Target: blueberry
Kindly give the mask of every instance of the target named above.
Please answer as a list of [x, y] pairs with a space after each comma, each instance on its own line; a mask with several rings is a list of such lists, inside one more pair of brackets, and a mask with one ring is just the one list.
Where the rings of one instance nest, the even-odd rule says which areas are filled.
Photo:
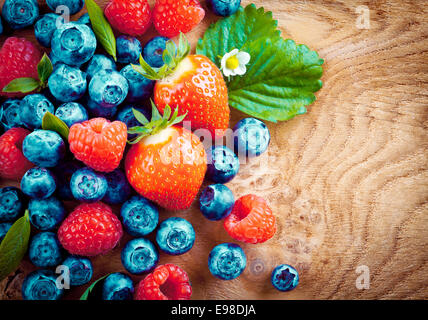
[[26, 197], [23, 192], [19, 189], [13, 186], [9, 187], [0, 188], [0, 222], [13, 222], [18, 219], [22, 215], [23, 215], [27, 205], [28, 201]]
[[228, 216], [234, 203], [234, 196], [231, 190], [226, 186], [222, 184], [214, 184], [206, 187], [202, 192], [199, 199], [199, 207], [201, 212], [207, 219], [215, 221], [220, 220]]
[[103, 285], [102, 296], [103, 300], [133, 300], [134, 288], [133, 283], [131, 278], [125, 274], [118, 272], [117, 273], [113, 273], [108, 276], [104, 281]]
[[37, 0], [5, 0], [2, 9], [2, 16], [4, 19], [12, 29], [21, 29], [30, 26], [35, 22], [39, 15], [39, 9], [38, 5]]
[[269, 146], [270, 140], [270, 134], [268, 129], [266, 125], [261, 121], [257, 119], [253, 118], [246, 118], [239, 121], [233, 128], [234, 132], [234, 141], [235, 151], [238, 155], [242, 156], [253, 157], [258, 156], [265, 152]]
[[127, 232], [133, 236], [138, 237], [147, 235], [153, 231], [156, 227], [158, 223], [159, 217], [159, 213], [157, 208], [148, 200], [140, 196], [134, 196], [129, 200], [125, 202], [121, 208], [121, 212], [120, 212], [124, 227]]
[[68, 256], [61, 264], [69, 268], [69, 277], [71, 286], [78, 286], [83, 285], [87, 283], [91, 280], [93, 273], [93, 266], [90, 260], [87, 258], [75, 256]]
[[22, 148], [24, 156], [31, 162], [40, 167], [54, 167], [64, 158], [66, 150], [64, 141], [59, 134], [53, 131], [47, 130], [36, 130], [31, 133], [24, 139]]
[[1, 107], [2, 111], [2, 116], [0, 117], [0, 121], [3, 125], [5, 130], [8, 130], [15, 127], [26, 127], [24, 123], [21, 119], [20, 112], [21, 114], [21, 100], [17, 99], [12, 99], [12, 98], [4, 101]]
[[8, 222], [2, 222], [4, 223], [0, 223], [0, 243], [4, 238], [9, 230], [13, 224], [14, 223]]
[[70, 181], [72, 176], [74, 172], [83, 167], [81, 163], [77, 161], [68, 161], [61, 163], [53, 169], [56, 178], [57, 184], [57, 194], [60, 199], [65, 200], [74, 200], [73, 194], [72, 194], [70, 186]]
[[58, 275], [54, 274], [54, 272], [50, 270], [37, 270], [32, 272], [27, 276], [23, 282], [22, 287], [22, 296], [24, 300], [59, 300], [62, 296], [65, 290], [57, 288], [56, 282]]
[[41, 128], [42, 124], [42, 119], [46, 112], [54, 113], [54, 106], [44, 95], [40, 94], [31, 94], [24, 97], [21, 102], [21, 110], [20, 117], [22, 121], [28, 128], [32, 129], [36, 129]]
[[53, 194], [56, 189], [56, 182], [54, 177], [50, 170], [45, 168], [35, 167], [28, 170], [24, 175], [21, 180], [21, 189], [23, 193], [32, 198], [45, 199], [49, 197]]
[[29, 203], [29, 213], [31, 224], [38, 229], [44, 231], [52, 230], [60, 224], [64, 220], [66, 213], [65, 209], [61, 201], [53, 196], [46, 199], [31, 199]]
[[183, 254], [187, 252], [192, 248], [195, 241], [195, 232], [191, 223], [184, 219], [179, 217], [172, 217], [163, 221], [159, 226], [156, 236], [156, 241], [161, 250], [168, 254], [173, 255], [178, 255]]
[[90, 81], [94, 75], [98, 72], [102, 70], [109, 69], [116, 70], [116, 66], [114, 62], [111, 58], [101, 54], [95, 54], [89, 62], [86, 68], [86, 72], [87, 80]]
[[289, 291], [294, 289], [298, 284], [299, 280], [299, 276], [297, 270], [292, 266], [285, 264], [283, 264], [276, 267], [273, 271], [271, 275], [271, 282], [274, 287], [280, 291]]
[[95, 202], [101, 200], [105, 196], [108, 186], [107, 181], [104, 175], [96, 172], [90, 168], [84, 167], [86, 168], [78, 169], [72, 176], [70, 182], [70, 186], [73, 196], [77, 200], [88, 202]]
[[56, 11], [57, 7], [60, 6], [65, 6], [69, 8], [70, 14], [71, 15], [73, 15], [81, 11], [84, 5], [84, 0], [46, 0], [47, 5], [48, 5], [51, 10]]
[[169, 38], [160, 36], [157, 36], [148, 41], [144, 47], [143, 52], [143, 57], [146, 62], [152, 67], [159, 68], [163, 66], [164, 65], [163, 56], [163, 51], [165, 50], [166, 46], [166, 42], [170, 40]]
[[208, 150], [207, 155], [207, 177], [213, 181], [217, 183], [223, 183], [227, 182], [231, 180], [235, 177], [239, 170], [240, 164], [238, 158], [232, 150], [225, 146], [213, 146]]
[[216, 15], [226, 17], [231, 15], [238, 11], [239, 8], [241, 3], [241, 0], [208, 0], [207, 2], [209, 7]]
[[70, 22], [63, 24], [54, 32], [51, 43], [51, 46], [53, 54], [66, 64], [73, 66], [80, 66], [91, 59], [95, 51], [97, 43], [96, 38], [92, 30], [86, 25], [73, 22]]
[[142, 101], [149, 98], [153, 93], [155, 81], [150, 80], [146, 78], [132, 68], [132, 65], [128, 65], [121, 69], [120, 73], [125, 77], [128, 82], [128, 86], [129, 86], [127, 98], [126, 98], [128, 102], [133, 102]]
[[103, 199], [103, 201], [109, 204], [121, 204], [125, 202], [129, 198], [131, 194], [131, 188], [125, 175], [120, 169], [115, 169], [114, 171], [104, 174], [108, 185], [106, 193]]
[[42, 46], [47, 47], [51, 47], [51, 41], [53, 34], [57, 28], [56, 24], [57, 20], [60, 16], [51, 12], [40, 17], [35, 24], [34, 28], [35, 36], [38, 41]]
[[77, 68], [63, 64], [59, 64], [55, 69], [49, 78], [48, 83], [51, 94], [58, 100], [62, 102], [69, 102], [77, 100], [81, 98], [85, 94], [87, 86], [86, 76], [84, 72]]
[[79, 19], [75, 22], [77, 23], [84, 24], [91, 28], [92, 28], [92, 26], [89, 15], [90, 14], [86, 13], [79, 17]]
[[60, 244], [55, 233], [51, 232], [41, 232], [32, 237], [29, 246], [29, 257], [31, 261], [35, 266], [44, 268], [45, 267], [53, 267], [59, 264], [62, 260], [62, 254]]
[[55, 115], [60, 119], [70, 128], [73, 124], [82, 122], [88, 120], [88, 114], [85, 108], [80, 103], [72, 102], [67, 102], [69, 103], [65, 103], [58, 107], [56, 111], [55, 110]]
[[59, 65], [63, 64], [63, 63], [58, 57], [54, 55], [52, 51], [48, 54], [49, 59], [50, 59], [54, 69]]
[[159, 259], [159, 255], [157, 250], [153, 244], [149, 240], [142, 238], [137, 238], [129, 241], [124, 247], [121, 252], [121, 259], [122, 263], [126, 270], [132, 274], [140, 274], [151, 271], [157, 264]]
[[[147, 119], [151, 119], [151, 112], [147, 109], [143, 107], [140, 107], [132, 105], [126, 105], [121, 109], [117, 115], [116, 120], [123, 122], [127, 125], [127, 128], [131, 128], [135, 126], [141, 126], [141, 125], [137, 120], [134, 115], [132, 109], [135, 109], [143, 114]], [[137, 135], [132, 134], [128, 134], [128, 139], [131, 139]]]
[[211, 273], [216, 277], [223, 280], [229, 280], [237, 278], [244, 270], [246, 266], [246, 257], [244, 252], [240, 246], [236, 244], [232, 243], [224, 243], [220, 244], [213, 248], [209, 255], [208, 262], [208, 266]]
[[117, 111], [117, 107], [105, 107], [100, 105], [92, 100], [87, 98], [86, 101], [86, 106], [89, 113], [91, 117], [101, 117], [109, 119], [111, 119], [116, 115]]
[[128, 93], [129, 86], [128, 85], [128, 81], [118, 72], [111, 69], [105, 69], [97, 72], [92, 78], [89, 84], [89, 93], [90, 99], [99, 105], [103, 107], [115, 107], [122, 103], [125, 99]]
[[118, 62], [126, 64], [131, 63], [135, 63], [138, 61], [142, 51], [142, 47], [140, 42], [137, 38], [130, 36], [122, 35], [117, 38], [116, 42], [117, 52], [117, 58]]

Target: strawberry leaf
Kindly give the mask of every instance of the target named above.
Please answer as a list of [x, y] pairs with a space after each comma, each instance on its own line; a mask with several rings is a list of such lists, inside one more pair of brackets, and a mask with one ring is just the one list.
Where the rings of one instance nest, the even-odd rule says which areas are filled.
[[31, 92], [40, 88], [40, 81], [36, 79], [32, 78], [17, 78], [8, 83], [2, 90], [3, 92], [7, 92], [11, 93], [16, 92], [27, 93]]
[[37, 66], [39, 80], [43, 85], [45, 87], [49, 77], [53, 71], [53, 66], [48, 56], [47, 56], [45, 52], [44, 54]]

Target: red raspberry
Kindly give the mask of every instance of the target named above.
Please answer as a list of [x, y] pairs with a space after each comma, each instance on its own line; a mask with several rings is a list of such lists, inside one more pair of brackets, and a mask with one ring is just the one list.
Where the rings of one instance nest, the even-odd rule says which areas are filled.
[[22, 152], [22, 145], [24, 138], [31, 132], [27, 130], [22, 128], [12, 128], [5, 132], [0, 138], [0, 177], [8, 179], [13, 179], [20, 180], [27, 170], [34, 166], [30, 161], [26, 159]]
[[111, 208], [107, 205], [101, 202], [86, 204], [79, 205], [62, 223], [58, 231], [58, 238], [63, 247], [71, 254], [86, 256], [93, 256], [106, 253], [115, 247], [122, 236], [123, 232], [122, 226], [117, 216], [113, 214]]
[[76, 158], [95, 170], [105, 172], [110, 172], [117, 168], [123, 156], [127, 140], [127, 127], [125, 123], [118, 121], [111, 122], [103, 118], [94, 118], [82, 123], [78, 123], [71, 126], [68, 139], [70, 146], [70, 151], [74, 154]]
[[153, 20], [156, 30], [163, 36], [171, 38], [180, 34], [180, 32], [186, 33], [190, 31], [204, 19], [205, 11], [197, 0], [157, 0], [153, 12]]
[[272, 238], [276, 231], [275, 218], [270, 208], [264, 199], [255, 195], [249, 194], [238, 199], [235, 203], [230, 214], [224, 221], [224, 227], [231, 237], [237, 240], [255, 244], [264, 242]]
[[189, 300], [192, 293], [192, 289], [190, 283], [187, 273], [179, 267], [173, 264], [166, 264], [164, 265], [160, 265], [151, 273], [146, 276], [143, 280], [139, 282], [134, 299], [137, 300]]
[[11, 37], [8, 37], [0, 50], [0, 96], [15, 97], [21, 97], [25, 95], [21, 93], [7, 93], [1, 92], [3, 88], [13, 80], [17, 78], [28, 77], [38, 79], [37, 66], [41, 58], [41, 53], [37, 47], [31, 42], [23, 38]]
[[119, 31], [128, 35], [137, 36], [144, 34], [151, 24], [151, 16], [150, 7], [147, 0], [111, 0], [105, 8], [105, 15], [112, 26]]

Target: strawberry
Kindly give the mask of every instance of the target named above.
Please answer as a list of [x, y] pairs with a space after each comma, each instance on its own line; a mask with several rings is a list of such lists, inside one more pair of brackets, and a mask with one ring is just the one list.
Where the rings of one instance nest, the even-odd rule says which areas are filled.
[[162, 114], [167, 104], [173, 109], [180, 107], [182, 114], [187, 113], [187, 120], [191, 122], [192, 129], [207, 129], [213, 138], [222, 137], [229, 125], [230, 109], [229, 110], [227, 88], [221, 72], [216, 65], [206, 57], [201, 55], [189, 55], [190, 50], [190, 46], [182, 33], [180, 37], [180, 42], [177, 49], [172, 41], [168, 41], [163, 54], [165, 65], [156, 71], [147, 64], [142, 57], [140, 61], [141, 66], [135, 66], [135, 70], [139, 72], [145, 77], [153, 80], [157, 80], [154, 90], [154, 95], [155, 103]]
[[153, 12], [153, 20], [156, 30], [163, 36], [171, 38], [180, 34], [180, 32], [186, 33], [190, 31], [204, 19], [205, 11], [197, 0], [157, 0]]
[[170, 118], [171, 110], [167, 105], [162, 119], [156, 107], [152, 103], [152, 119], [150, 123], [140, 112], [133, 110], [136, 119], [144, 125], [131, 128], [128, 133], [139, 135], [130, 143], [134, 144], [129, 151], [125, 160], [125, 169], [128, 180], [132, 187], [142, 196], [157, 203], [162, 207], [171, 210], [180, 210], [189, 208], [196, 195], [203, 181], [207, 166], [206, 154], [203, 145], [197, 136], [190, 131], [175, 125], [184, 119], [185, 115], [178, 117], [178, 108]]
[[127, 127], [125, 123], [118, 121], [111, 122], [103, 118], [94, 118], [81, 123], [77, 123], [71, 126], [68, 139], [70, 146], [70, 150], [76, 158], [95, 170], [105, 172], [110, 172], [116, 169], [121, 161], [126, 144], [127, 138]]

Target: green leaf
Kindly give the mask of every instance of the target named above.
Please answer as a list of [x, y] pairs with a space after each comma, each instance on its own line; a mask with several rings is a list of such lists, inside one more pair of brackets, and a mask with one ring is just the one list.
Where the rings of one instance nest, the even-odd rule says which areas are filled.
[[111, 274], [110, 272], [109, 274], [105, 275], [102, 277], [93, 282], [85, 291], [80, 298], [80, 300], [88, 300], [89, 295], [93, 290], [96, 285], [101, 281]]
[[86, 7], [89, 15], [93, 30], [98, 40], [104, 48], [108, 54], [110, 54], [117, 62], [116, 51], [116, 40], [112, 29], [110, 25], [104, 15], [102, 9], [98, 6], [94, 0], [85, 0]]
[[134, 117], [138, 120], [137, 121], [144, 125], [145, 125], [150, 122], [148, 120], [145, 116], [145, 115], [136, 109], [132, 108], [133, 113]]
[[66, 141], [68, 140], [69, 130], [68, 126], [60, 119], [56, 116], [49, 112], [46, 112], [42, 120], [42, 129], [45, 130], [49, 130], [54, 131], [61, 135]]
[[44, 87], [46, 83], [47, 82], [49, 77], [53, 71], [53, 66], [48, 56], [47, 56], [45, 52], [44, 54], [37, 66], [39, 80], [40, 80]]
[[16, 270], [25, 254], [27, 250], [31, 230], [28, 211], [26, 211], [24, 216], [18, 219], [11, 227], [4, 238], [0, 245], [0, 281], [7, 277], [10, 273]]
[[4, 92], [17, 92], [28, 93], [40, 88], [41, 84], [39, 83], [41, 82], [36, 79], [32, 78], [17, 78], [8, 83], [2, 90]]

